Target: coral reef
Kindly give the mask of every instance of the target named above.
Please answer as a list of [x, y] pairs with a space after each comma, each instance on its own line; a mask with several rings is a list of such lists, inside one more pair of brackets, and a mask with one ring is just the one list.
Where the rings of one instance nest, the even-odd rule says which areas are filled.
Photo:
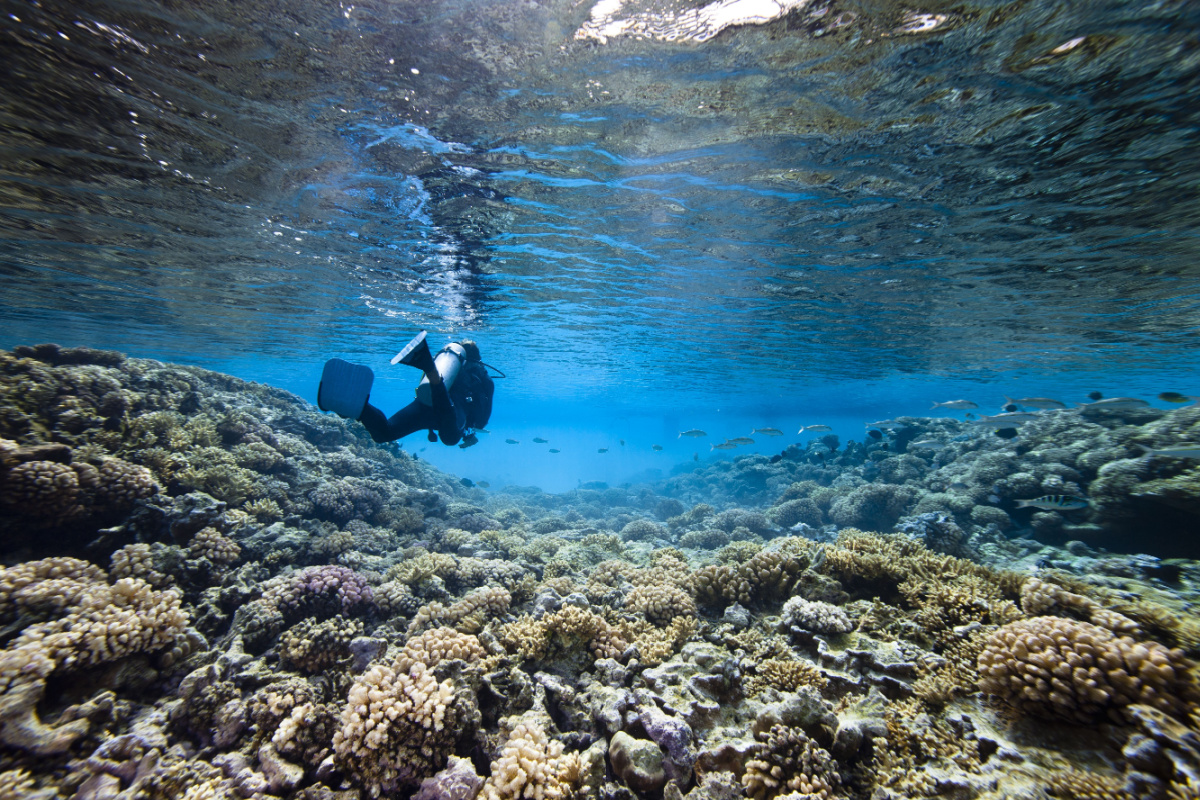
[[[588, 484], [557, 496], [526, 488], [482, 492], [283, 392], [218, 374], [82, 348], [37, 346], [0, 355], [0, 509], [4, 525], [0, 579], [0, 795], [51, 800], [473, 798], [890, 800], [908, 797], [1193, 797], [1200, 778], [1196, 659], [1200, 654], [1200, 567], [1183, 557], [1117, 554], [1101, 549], [1137, 521], [1182, 532], [1195, 523], [1192, 463], [1134, 452], [1138, 443], [1159, 450], [1199, 433], [1200, 410], [1188, 408], [1136, 417], [1067, 411], [1041, 415], [1008, 441], [950, 419], [904, 418], [909, 432], [878, 442], [817, 441], [779, 453], [692, 464], [661, 481], [620, 486]], [[1088, 507], [1027, 509], [1019, 501], [1046, 495], [1088, 496]], [[940, 451], [907, 447], [919, 435], [945, 441]]]

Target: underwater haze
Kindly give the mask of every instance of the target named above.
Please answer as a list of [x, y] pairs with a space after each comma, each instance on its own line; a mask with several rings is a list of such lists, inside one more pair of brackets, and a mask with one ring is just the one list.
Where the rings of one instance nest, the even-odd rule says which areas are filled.
[[[836, 425], [843, 441], [862, 436], [861, 423], [964, 396], [995, 412], [1008, 394], [1085, 401], [1087, 391], [1152, 398], [1164, 390], [1197, 394], [1197, 219], [1197, 6], [1185, 2], [1007, 3], [774, 2], [278, 2], [265, 3], [4, 2], [0, 263], [4, 346], [51, 341], [212, 368], [288, 389], [314, 403], [321, 363], [335, 355], [373, 367], [379, 396], [407, 402], [415, 377], [386, 361], [420, 328], [437, 344], [469, 335], [508, 377], [498, 383], [491, 439], [476, 451], [422, 454], [458, 474], [556, 489], [674, 465], [697, 448], [649, 457], [651, 445], [692, 426], [729, 438], [761, 426]], [[577, 450], [568, 467], [527, 452], [523, 440], [538, 435]], [[636, 454], [615, 466], [594, 451], [623, 439]], [[495, 446], [507, 438], [522, 440], [521, 451]]]

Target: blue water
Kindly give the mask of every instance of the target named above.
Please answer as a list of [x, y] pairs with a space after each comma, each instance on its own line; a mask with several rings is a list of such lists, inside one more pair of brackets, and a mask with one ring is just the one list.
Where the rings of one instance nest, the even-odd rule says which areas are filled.
[[[0, 346], [55, 340], [201, 366], [284, 387], [313, 402], [321, 363], [338, 355], [376, 370], [375, 401], [389, 411], [410, 399], [415, 376], [386, 361], [419, 328], [439, 343], [467, 335], [479, 341], [485, 361], [502, 369], [490, 432], [475, 449], [444, 448], [410, 436], [403, 447], [458, 476], [560, 490], [596, 479], [614, 484], [752, 450], [770, 454], [797, 440], [800, 425], [829, 424], [843, 441], [862, 437], [866, 421], [927, 412], [932, 401], [966, 397], [996, 411], [1006, 394], [1082, 401], [1090, 391], [1150, 398], [1166, 390], [1198, 395], [1200, 307], [1197, 5], [1188, 3], [982, 4], [916, 10], [933, 15], [929, 30], [906, 5], [806, 3], [776, 20], [666, 38], [672, 4], [621, 7], [643, 34], [588, 38], [594, 4], [441, 1], [416, 3], [187, 5], [134, 2], [2, 3], [0, 186]], [[737, 451], [709, 451], [710, 444], [769, 425], [786, 433]], [[706, 439], [678, 439], [690, 427], [708, 431]]]

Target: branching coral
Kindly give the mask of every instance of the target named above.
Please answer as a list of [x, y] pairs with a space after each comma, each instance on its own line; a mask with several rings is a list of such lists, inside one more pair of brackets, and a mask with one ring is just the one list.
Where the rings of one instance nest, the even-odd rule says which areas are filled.
[[836, 763], [828, 752], [818, 746], [800, 730], [777, 724], [758, 735], [762, 745], [758, 753], [746, 763], [746, 770], [742, 780], [747, 796], [756, 800], [767, 800], [794, 793], [808, 800], [832, 800], [841, 782]]
[[469, 694], [457, 695], [450, 679], [439, 683], [423, 663], [416, 662], [403, 672], [383, 664], [376, 664], [357, 677], [349, 692], [340, 727], [333, 737], [333, 748], [337, 762], [374, 797], [416, 785], [442, 768], [471, 715]]
[[282, 634], [279, 646], [279, 656], [284, 663], [309, 673], [316, 673], [333, 666], [349, 656], [349, 645], [354, 638], [362, 635], [364, 629], [361, 622], [338, 615], [321, 622], [306, 618]]
[[684, 616], [695, 616], [697, 612], [695, 602], [687, 592], [675, 586], [659, 584], [637, 586], [627, 597], [626, 604], [629, 609], [642, 614], [649, 620], [658, 624], [667, 624], [677, 617]]
[[580, 779], [581, 767], [578, 755], [564, 752], [562, 743], [550, 739], [540, 724], [531, 719], [517, 721], [497, 758], [492, 762], [490, 773], [482, 788], [481, 797], [485, 800], [519, 800], [523, 798], [536, 798], [540, 800], [569, 800]]
[[1178, 650], [1171, 650], [1155, 642], [1139, 642], [1128, 636], [1118, 637], [1108, 630], [1088, 623], [1053, 617], [1037, 617], [1004, 625], [990, 636], [978, 660], [981, 691], [996, 696], [1028, 714], [1087, 724], [1107, 718], [1117, 722], [1126, 721], [1126, 707], [1140, 703], [1186, 718], [1187, 710], [1198, 694], [1189, 672], [1192, 666]]
[[73, 559], [49, 559], [0, 570], [0, 607], [49, 619], [26, 626], [0, 655], [0, 737], [8, 744], [44, 755], [63, 751], [89, 728], [83, 719], [52, 729], [42, 725], [34, 709], [44, 690], [46, 679], [53, 673], [115, 661], [134, 654], [157, 652], [184, 635], [188, 620], [175, 591], [157, 591], [139, 578], [123, 578], [110, 585], [104, 580], [102, 570]]
[[844, 610], [831, 604], [819, 601], [808, 601], [801, 597], [792, 597], [784, 603], [782, 611], [783, 624], [810, 632], [837, 634], [849, 632], [855, 627]]
[[264, 594], [263, 599], [274, 606], [288, 618], [297, 619], [307, 616], [329, 617], [339, 613], [347, 615], [373, 607], [373, 592], [365, 578], [347, 567], [332, 565], [323, 565], [306, 568], [282, 579], [276, 579]]
[[436, 602], [419, 608], [407, 631], [411, 634], [416, 633], [428, 627], [438, 625], [453, 625], [463, 633], [475, 633], [482, 629], [486, 620], [507, 613], [512, 601], [512, 594], [508, 590], [498, 587], [487, 587], [471, 591], [461, 599], [449, 606]]

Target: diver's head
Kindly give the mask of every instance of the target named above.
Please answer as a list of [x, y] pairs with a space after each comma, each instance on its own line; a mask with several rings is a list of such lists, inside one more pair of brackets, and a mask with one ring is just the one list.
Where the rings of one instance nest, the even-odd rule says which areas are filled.
[[460, 342], [465, 351], [467, 361], [472, 362], [482, 361], [478, 345], [474, 340], [465, 339]]

